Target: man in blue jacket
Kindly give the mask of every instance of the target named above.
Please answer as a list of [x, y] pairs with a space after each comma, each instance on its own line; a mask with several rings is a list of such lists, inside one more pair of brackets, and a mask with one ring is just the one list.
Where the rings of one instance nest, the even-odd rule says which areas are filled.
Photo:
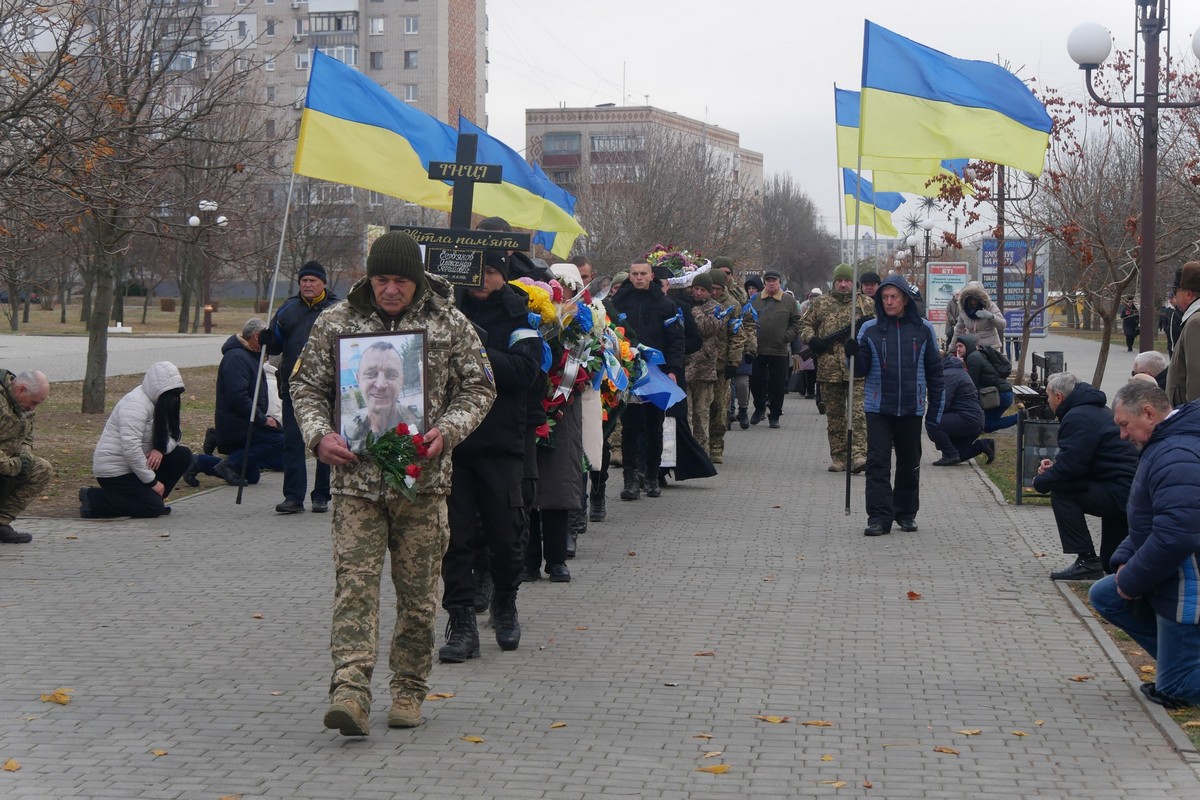
[[[903, 531], [914, 532], [918, 529], [915, 519], [919, 506], [919, 481], [922, 423], [928, 405], [930, 421], [938, 423], [943, 389], [943, 371], [937, 335], [930, 323], [921, 317], [918, 307], [919, 292], [897, 274], [884, 280], [874, 298], [877, 314], [863, 325], [856, 340], [849, 340], [842, 345], [847, 356], [855, 359], [855, 376], [863, 377], [867, 437], [866, 500], [868, 523], [863, 535], [876, 536], [889, 534], [894, 521]], [[896, 473], [894, 489], [891, 478], [892, 450], [896, 453]]]
[[[1063, 569], [1050, 573], [1051, 580], [1087, 580], [1099, 578], [1111, 570], [1109, 559], [1127, 535], [1126, 503], [1137, 462], [1136, 449], [1121, 437], [1103, 392], [1069, 373], [1058, 373], [1048, 378], [1046, 390], [1049, 405], [1059, 420], [1058, 452], [1054, 460], [1043, 459], [1033, 482], [1033, 489], [1051, 495], [1051, 503], [1064, 553], [1077, 555], [1075, 562]], [[1085, 514], [1101, 517], [1101, 545], [1099, 557], [1095, 552]]]
[[1149, 381], [1133, 380], [1116, 393], [1114, 417], [1123, 437], [1141, 449], [1141, 457], [1128, 498], [1129, 535], [1110, 559], [1117, 572], [1094, 583], [1088, 595], [1096, 611], [1122, 629], [1157, 660], [1156, 681], [1140, 686], [1147, 699], [1170, 708], [1200, 705], [1200, 528], [1195, 523], [1200, 507], [1200, 400], [1172, 409], [1166, 393]]

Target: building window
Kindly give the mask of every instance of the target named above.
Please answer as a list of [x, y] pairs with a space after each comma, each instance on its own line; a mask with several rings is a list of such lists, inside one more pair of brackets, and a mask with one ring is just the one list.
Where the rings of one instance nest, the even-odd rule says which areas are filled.
[[349, 66], [357, 68], [359, 66], [357, 46], [339, 46], [330, 48], [323, 48], [323, 52]]
[[276, 97], [276, 86], [266, 86], [266, 101], [269, 103], [275, 101]]
[[550, 171], [549, 176], [552, 182], [561, 185], [573, 184], [575, 181], [575, 173], [571, 170]]
[[406, 16], [404, 19], [404, 30], [405, 34], [418, 34], [419, 32], [418, 17], [414, 16]]
[[415, 84], [404, 84], [404, 101], [412, 103], [418, 101], [418, 86]]
[[333, 14], [315, 14], [308, 17], [312, 32], [337, 32], [356, 31], [358, 18], [356, 14], [339, 15]]
[[549, 155], [577, 154], [580, 152], [581, 136], [577, 133], [547, 133], [544, 140], [544, 154]]
[[369, 54], [369, 64], [371, 70], [382, 70], [384, 67], [384, 53], [381, 51], [371, 51]]
[[265, 35], [269, 37], [273, 37], [276, 35], [275, 32], [276, 20], [271, 19], [266, 22], [265, 31]]
[[266, 59], [264, 65], [264, 69], [269, 72], [276, 70], [276, 61], [273, 56]]
[[275, 137], [275, 120], [271, 119], [267, 119], [265, 127], [265, 132], [266, 136], [271, 137]]
[[304, 35], [308, 33], [310, 29], [309, 20], [306, 16], [295, 20], [295, 35]]
[[238, 21], [238, 38], [243, 40], [247, 37], [248, 33], [248, 26], [246, 21]]
[[418, 51], [414, 50], [404, 51], [404, 69], [416, 69], [418, 66]]
[[369, 35], [384, 35], [384, 17], [373, 17], [369, 19]]
[[618, 152], [639, 151], [644, 149], [644, 137], [639, 134], [603, 134], [590, 136], [591, 152]]
[[295, 53], [295, 70], [308, 70], [309, 66], [310, 52], [306, 49]]

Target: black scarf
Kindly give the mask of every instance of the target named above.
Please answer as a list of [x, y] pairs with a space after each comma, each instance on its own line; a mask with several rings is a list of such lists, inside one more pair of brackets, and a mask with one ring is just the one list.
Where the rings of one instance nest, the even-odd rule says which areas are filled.
[[180, 417], [182, 388], [164, 391], [155, 403], [154, 424], [153, 430], [152, 447], [163, 454], [167, 453], [169, 440], [181, 441]]

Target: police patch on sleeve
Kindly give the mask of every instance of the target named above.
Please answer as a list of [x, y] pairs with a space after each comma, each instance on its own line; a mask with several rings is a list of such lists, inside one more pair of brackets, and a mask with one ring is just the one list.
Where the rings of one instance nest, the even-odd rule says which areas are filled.
[[486, 377], [490, 384], [495, 385], [493, 369], [485, 347], [480, 347], [478, 351], [481, 366]]

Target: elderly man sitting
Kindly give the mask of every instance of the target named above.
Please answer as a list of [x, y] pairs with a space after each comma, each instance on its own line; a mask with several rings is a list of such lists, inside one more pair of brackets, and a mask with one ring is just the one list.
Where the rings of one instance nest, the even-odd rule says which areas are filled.
[[1165, 392], [1147, 381], [1134, 380], [1119, 390], [1115, 399], [1114, 418], [1122, 437], [1141, 449], [1141, 459], [1128, 497], [1129, 536], [1111, 558], [1117, 573], [1095, 583], [1088, 594], [1094, 608], [1105, 618], [1125, 631], [1157, 661], [1155, 683], [1143, 683], [1140, 688], [1150, 701], [1172, 708], [1200, 705], [1200, 582], [1200, 531], [1194, 523], [1200, 508], [1200, 400], [1173, 409]]
[[[1059, 420], [1058, 452], [1055, 460], [1043, 459], [1033, 482], [1033, 489], [1051, 495], [1051, 503], [1064, 553], [1078, 555], [1073, 564], [1050, 575], [1052, 580], [1087, 580], [1099, 578], [1110, 571], [1109, 560], [1128, 532], [1125, 508], [1131, 482], [1137, 466], [1137, 453], [1134, 447], [1122, 439], [1103, 392], [1069, 373], [1057, 373], [1047, 380], [1047, 402]], [[1101, 548], [1099, 556], [1095, 552], [1085, 515], [1099, 516], [1101, 520]]]
[[1134, 360], [1131, 374], [1135, 377], [1139, 375], [1147, 375], [1154, 379], [1161, 389], [1165, 390], [1169, 361], [1166, 355], [1157, 351], [1146, 351], [1138, 354]]

